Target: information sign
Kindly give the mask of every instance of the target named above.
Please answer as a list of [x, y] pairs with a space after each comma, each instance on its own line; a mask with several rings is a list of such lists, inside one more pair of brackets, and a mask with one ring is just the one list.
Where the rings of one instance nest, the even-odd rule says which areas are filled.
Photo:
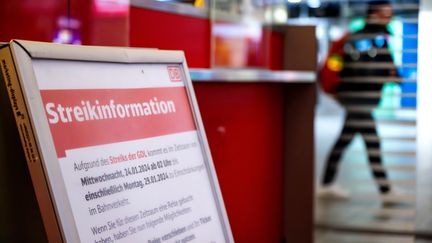
[[70, 242], [233, 242], [215, 173], [184, 57], [183, 52], [123, 48], [81, 47], [19, 41], [15, 41], [1, 51], [2, 71], [16, 118], [48, 237], [52, 241], [59, 239]]

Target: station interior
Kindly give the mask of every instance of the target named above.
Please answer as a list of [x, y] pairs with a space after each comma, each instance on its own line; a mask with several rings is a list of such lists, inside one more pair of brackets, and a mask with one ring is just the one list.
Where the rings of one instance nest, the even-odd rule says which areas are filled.
[[[234, 240], [240, 243], [308, 243], [384, 243], [432, 242], [432, 30], [432, 0], [388, 0], [392, 13], [385, 36], [363, 36], [354, 41], [352, 58], [362, 55], [377, 56], [385, 52], [393, 61], [382, 63], [353, 63], [369, 70], [375, 65], [392, 65], [396, 75], [382, 79], [375, 77], [355, 77], [346, 82], [380, 84], [380, 90], [356, 93], [355, 89], [337, 94], [324, 91], [320, 74], [329, 59], [329, 53], [334, 43], [350, 33], [357, 33], [367, 26], [369, 0], [39, 0], [5, 0], [0, 2], [0, 42], [16, 39], [78, 45], [135, 47], [184, 51], [214, 163]], [[19, 199], [0, 203], [1, 214], [6, 216], [0, 220], [0, 239], [14, 236], [20, 242], [45, 242], [43, 226], [35, 227], [39, 222], [24, 224], [9, 213], [10, 207], [22, 207], [21, 217], [38, 218], [37, 205], [31, 191], [18, 183], [30, 183], [24, 179], [16, 182], [21, 190], [29, 190], [28, 195]], [[336, 153], [338, 158], [335, 178], [332, 183], [343, 189], [341, 198], [326, 197], [322, 183], [328, 160]], [[341, 104], [339, 98], [343, 96], [367, 101], [351, 105]], [[344, 124], [349, 114], [366, 114], [371, 118], [366, 121], [355, 116]], [[379, 51], [371, 45], [379, 45], [385, 41], [389, 45]], [[2, 198], [7, 197], [5, 186], [0, 186]], [[390, 193], [381, 193], [379, 188], [390, 188]], [[335, 150], [336, 143], [344, 143], [344, 147]], [[2, 135], [2, 145], [9, 139]], [[5, 163], [5, 156], [0, 155], [1, 163]], [[377, 157], [381, 163], [372, 163]]]

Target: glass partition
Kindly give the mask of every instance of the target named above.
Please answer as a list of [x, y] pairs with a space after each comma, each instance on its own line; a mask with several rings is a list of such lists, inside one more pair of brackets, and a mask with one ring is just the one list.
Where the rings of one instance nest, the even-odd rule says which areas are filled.
[[212, 31], [211, 42], [212, 40], [211, 66], [217, 68], [268, 68], [270, 55], [269, 50], [271, 43], [271, 25], [277, 23], [285, 23], [287, 19], [287, 10], [285, 1], [247, 0], [239, 0], [235, 1], [223, 0], [213, 0], [211, 8]]

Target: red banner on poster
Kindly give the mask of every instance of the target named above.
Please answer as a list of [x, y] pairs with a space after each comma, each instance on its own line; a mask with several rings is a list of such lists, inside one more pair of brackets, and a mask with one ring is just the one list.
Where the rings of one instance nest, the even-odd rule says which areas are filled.
[[58, 157], [65, 157], [65, 150], [126, 141], [165, 135], [188, 131], [196, 130], [187, 94], [185, 87], [170, 87], [168, 88], [113, 89], [69, 90], [42, 90], [41, 93]]

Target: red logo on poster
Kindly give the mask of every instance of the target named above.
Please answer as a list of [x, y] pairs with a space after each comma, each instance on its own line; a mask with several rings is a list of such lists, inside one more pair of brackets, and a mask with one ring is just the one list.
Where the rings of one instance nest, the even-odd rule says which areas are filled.
[[172, 82], [180, 82], [182, 81], [181, 76], [181, 72], [180, 67], [176, 66], [169, 66], [167, 67], [168, 71], [169, 77]]

